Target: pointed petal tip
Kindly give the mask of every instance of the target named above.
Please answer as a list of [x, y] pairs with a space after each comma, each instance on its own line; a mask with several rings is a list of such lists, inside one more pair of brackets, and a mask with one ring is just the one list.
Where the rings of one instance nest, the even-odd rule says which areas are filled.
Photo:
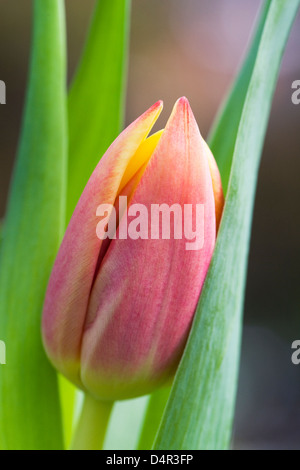
[[188, 99], [184, 96], [177, 100], [174, 106], [172, 114], [179, 115], [184, 115], [187, 117], [191, 116], [192, 114], [192, 112], [190, 104]]
[[152, 123], [151, 127], [152, 127], [158, 118], [162, 111], [163, 107], [163, 101], [161, 100], [159, 100], [150, 107], [141, 117], [143, 119], [150, 120]]
[[188, 99], [184, 96], [183, 96], [177, 100], [178, 103], [182, 105], [189, 105], [189, 103]]
[[163, 107], [163, 100], [159, 100], [152, 106]]
[[191, 109], [189, 101], [184, 95], [183, 97], [179, 98], [175, 104], [175, 108], [181, 108], [186, 111], [190, 110]]
[[162, 100], [158, 100], [157, 102], [152, 105], [149, 109], [149, 112], [160, 111], [163, 109], [163, 102]]
[[184, 96], [177, 100], [174, 106], [170, 117], [168, 123], [175, 123], [179, 124], [184, 127], [186, 126], [199, 129], [189, 102], [187, 98]]

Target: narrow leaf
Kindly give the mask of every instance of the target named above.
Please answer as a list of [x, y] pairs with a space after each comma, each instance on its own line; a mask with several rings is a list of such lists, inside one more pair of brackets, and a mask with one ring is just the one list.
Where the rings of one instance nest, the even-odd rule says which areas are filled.
[[257, 24], [254, 36], [245, 59], [243, 63], [237, 78], [234, 83], [227, 97], [218, 114], [208, 138], [209, 145], [216, 159], [221, 174], [223, 187], [225, 194], [227, 190], [231, 167], [235, 144], [237, 136], [238, 128], [242, 113], [245, 100], [256, 59], [257, 53], [266, 19], [271, 2], [271, 0], [265, 0]]
[[[78, 200], [90, 176], [99, 160], [111, 143], [119, 133], [123, 124], [126, 82], [130, 10], [131, 0], [97, 0], [91, 23], [81, 59], [69, 91], [68, 106], [69, 132], [69, 154], [68, 175], [67, 208], [66, 220], [69, 221]], [[61, 379], [60, 387], [66, 443], [69, 442], [72, 429], [72, 411], [74, 407], [75, 389], [72, 385]]]
[[230, 440], [236, 389], [240, 337], [251, 224], [258, 169], [274, 91], [283, 52], [294, 19], [300, 4], [300, 0], [272, 0], [260, 44], [258, 54], [246, 99], [237, 136], [224, 214], [212, 262], [199, 304], [187, 346], [176, 376], [175, 381], [155, 445], [155, 449], [228, 449]]
[[0, 296], [0, 336], [6, 345], [7, 357], [6, 366], [0, 366], [0, 447], [4, 449], [59, 449], [63, 447], [60, 407], [56, 374], [46, 357], [41, 341], [40, 322], [45, 290], [51, 269], [60, 241], [65, 218], [66, 139], [65, 36], [64, 0], [34, 0], [34, 25], [30, 71], [22, 133], [6, 216], [3, 241], [1, 245]]
[[[238, 130], [238, 126], [241, 116], [246, 95], [253, 70], [263, 29], [271, 2], [271, 0], [265, 0], [258, 19], [251, 43], [238, 75], [234, 82], [226, 99], [220, 109], [210, 133], [209, 140], [210, 146], [218, 163], [219, 169], [222, 177], [223, 189], [227, 190], [234, 149]], [[159, 410], [163, 414], [162, 404], [164, 403], [165, 395], [165, 390], [158, 390], [150, 399], [141, 437], [140, 448], [147, 448], [147, 444], [151, 449], [153, 440], [150, 445], [150, 440], [155, 438], [153, 418], [152, 420], [153, 410]], [[159, 411], [154, 411], [156, 417]]]
[[[229, 177], [236, 138], [239, 124], [246, 95], [253, 70], [261, 37], [269, 8], [271, 0], [266, 0], [263, 5], [248, 52], [242, 65], [239, 73], [233, 84], [228, 96], [221, 107], [214, 124], [210, 133], [209, 140], [210, 146], [218, 163], [219, 169], [222, 177], [223, 189], [227, 191]], [[152, 436], [154, 440], [153, 429], [152, 410], [160, 409], [163, 415], [162, 404], [164, 400], [165, 391], [158, 391], [153, 395], [149, 401], [148, 409], [145, 418], [140, 445], [144, 448], [149, 444]]]
[[138, 446], [138, 450], [147, 450], [151, 449], [157, 433], [169, 395], [170, 395], [170, 385], [154, 392], [150, 397], [145, 417], [144, 424], [141, 434]]
[[69, 115], [69, 160], [67, 221], [70, 219], [76, 204], [92, 172], [101, 157], [120, 131], [123, 124], [125, 91], [127, 68], [127, 57], [129, 25], [130, 0], [98, 0], [96, 6], [87, 40], [80, 64], [70, 90], [68, 103]]

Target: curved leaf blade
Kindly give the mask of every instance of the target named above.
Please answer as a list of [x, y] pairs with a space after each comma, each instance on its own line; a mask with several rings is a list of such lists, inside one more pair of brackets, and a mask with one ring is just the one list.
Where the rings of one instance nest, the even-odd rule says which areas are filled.
[[159, 449], [228, 449], [230, 440], [236, 389], [240, 337], [251, 224], [257, 177], [261, 153], [274, 91], [283, 52], [293, 22], [300, 4], [300, 0], [272, 0], [247, 95], [238, 132], [224, 213], [212, 262], [200, 300], [188, 343], [176, 376], [175, 380], [154, 448]]
[[123, 124], [127, 68], [127, 59], [129, 28], [130, 0], [98, 0], [96, 6], [87, 40], [80, 64], [70, 89], [68, 102], [69, 118], [69, 165], [67, 211], [67, 221], [69, 221], [78, 200], [90, 176], [101, 157], [119, 133]]
[[[263, 5], [250, 46], [239, 73], [226, 99], [220, 109], [208, 138], [209, 143], [218, 164], [222, 179], [224, 192], [228, 191], [227, 190], [235, 143], [238, 130], [238, 126], [241, 116], [244, 102], [253, 70], [263, 30], [271, 0], [266, 0]], [[140, 449], [151, 448], [155, 437], [153, 415], [157, 416], [159, 411], [162, 417], [165, 391], [158, 391], [151, 396], [148, 406], [143, 427], [140, 445]], [[156, 431], [158, 431], [159, 421], [158, 422]]]
[[[79, 198], [89, 178], [100, 158], [114, 139], [119, 133], [123, 124], [125, 95], [126, 84], [130, 9], [131, 0], [97, 0], [80, 62], [70, 88], [68, 98], [69, 144], [67, 203], [66, 222], [68, 222]], [[60, 384], [61, 400], [67, 447], [72, 433], [76, 388], [62, 378]]]
[[266, 0], [263, 4], [261, 12], [249, 50], [240, 70], [239, 74], [218, 114], [210, 132], [208, 139], [209, 145], [216, 159], [221, 174], [224, 193], [226, 194], [229, 180], [233, 155], [239, 124], [243, 110], [243, 107], [254, 67], [263, 30], [270, 6], [272, 0]]
[[56, 374], [46, 357], [41, 341], [40, 321], [46, 285], [62, 234], [65, 217], [65, 188], [67, 147], [66, 112], [65, 22], [63, 0], [34, 0], [34, 26], [29, 81], [21, 139], [11, 189], [4, 230], [4, 238], [1, 244], [0, 301], [0, 337], [5, 341], [7, 350], [7, 364], [0, 367], [0, 447], [6, 449], [61, 449], [63, 445], [60, 408]]

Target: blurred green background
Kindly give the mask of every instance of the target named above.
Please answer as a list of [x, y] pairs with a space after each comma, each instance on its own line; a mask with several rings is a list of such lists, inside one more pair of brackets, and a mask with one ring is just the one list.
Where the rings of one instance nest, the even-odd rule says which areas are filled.
[[[291, 343], [300, 338], [300, 301], [299, 278], [300, 254], [300, 220], [299, 215], [300, 187], [300, 105], [296, 106], [291, 103], [292, 81], [300, 79], [300, 16], [298, 16], [287, 47], [276, 92], [262, 160], [255, 208], [245, 307], [245, 323], [234, 439], [235, 449], [300, 449], [300, 367], [291, 363]], [[126, 125], [159, 99], [164, 99], [165, 109], [158, 126], [163, 127], [177, 98], [184, 95], [189, 99], [203, 136], [206, 137], [217, 110], [237, 70], [249, 38], [260, 4], [259, 0], [151, 0], [133, 0], [131, 27], [129, 73], [127, 99]], [[0, 218], [4, 217], [8, 191], [19, 135], [28, 67], [31, 25], [31, 0], [0, 0], [0, 79], [5, 81], [7, 88], [7, 104], [0, 107]], [[68, 36], [68, 68], [70, 81], [76, 67], [94, 4], [94, 0], [66, 0]]]

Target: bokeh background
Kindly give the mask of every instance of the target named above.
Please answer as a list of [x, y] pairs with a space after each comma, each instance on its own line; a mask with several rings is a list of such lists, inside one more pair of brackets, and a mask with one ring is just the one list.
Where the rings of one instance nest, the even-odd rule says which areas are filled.
[[[291, 103], [291, 83], [300, 78], [300, 16], [294, 26], [284, 58], [272, 110], [260, 171], [254, 217], [246, 296], [243, 344], [233, 446], [237, 449], [300, 449], [300, 367], [291, 363], [291, 343], [300, 337], [300, 299], [299, 278], [300, 256], [300, 223], [299, 212], [300, 190], [300, 107]], [[185, 94], [189, 99], [203, 136], [207, 135], [216, 113], [236, 73], [246, 48], [260, 4], [258, 0], [133, 0], [131, 24], [130, 53], [126, 122], [130, 122], [158, 99], [164, 99], [165, 110], [158, 123], [163, 126], [176, 99]], [[8, 191], [19, 135], [28, 67], [31, 25], [31, 0], [0, 0], [0, 79], [5, 81], [7, 86], [7, 104], [0, 107], [0, 219], [4, 217]], [[70, 81], [76, 67], [94, 4], [94, 0], [66, 0], [68, 29], [68, 64]]]

